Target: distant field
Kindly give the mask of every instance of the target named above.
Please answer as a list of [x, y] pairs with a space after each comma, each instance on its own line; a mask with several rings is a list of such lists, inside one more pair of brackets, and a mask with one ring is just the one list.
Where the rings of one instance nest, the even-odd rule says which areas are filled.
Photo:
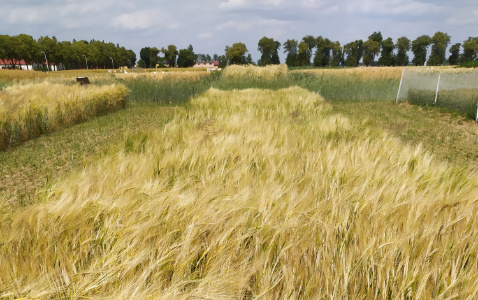
[[270, 299], [295, 298], [407, 298], [418, 299], [475, 298], [478, 292], [477, 230], [475, 225], [478, 209], [478, 128], [471, 120], [433, 108], [396, 103], [388, 98], [398, 85], [397, 70], [375, 68], [368, 71], [357, 70], [286, 72], [281, 67], [259, 69], [229, 69], [235, 75], [172, 75], [176, 77], [145, 75], [129, 79], [105, 77], [104, 83], [123, 82], [132, 92], [125, 109], [30, 141], [0, 154], [0, 296], [7, 299], [26, 298], [186, 299], [197, 298]]

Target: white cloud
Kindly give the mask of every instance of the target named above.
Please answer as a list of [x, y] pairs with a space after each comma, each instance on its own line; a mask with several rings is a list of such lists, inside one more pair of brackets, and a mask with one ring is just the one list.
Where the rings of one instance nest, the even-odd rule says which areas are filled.
[[440, 9], [435, 4], [425, 3], [407, 0], [408, 1], [396, 0], [381, 1], [377, 0], [361, 0], [363, 1], [352, 2], [346, 6], [346, 10], [350, 13], [368, 14], [375, 15], [391, 16], [396, 15], [420, 15], [434, 13], [438, 12]]
[[13, 24], [18, 23], [24, 23], [28, 24], [41, 23], [45, 22], [48, 18], [48, 16], [52, 16], [44, 9], [36, 9], [32, 7], [26, 7], [23, 9], [19, 10], [13, 10], [15, 9], [10, 10], [6, 9], [1, 17], [6, 21]]
[[155, 10], [141, 10], [143, 11], [138, 11], [131, 13], [127, 13], [121, 14], [116, 17], [112, 19], [112, 25], [122, 27], [128, 29], [146, 29], [160, 24], [161, 17], [159, 12]]
[[447, 23], [455, 25], [457, 25], [476, 24], [478, 19], [478, 9], [474, 9], [476, 10], [460, 10], [460, 12], [454, 15], [447, 19]]
[[226, 30], [235, 29], [239, 31], [251, 30], [259, 28], [263, 31], [267, 31], [271, 28], [281, 28], [282, 26], [286, 26], [291, 22], [287, 21], [283, 21], [274, 19], [256, 19], [252, 20], [248, 20], [247, 22], [239, 21], [228, 21], [224, 23], [217, 26], [215, 30], [220, 31]]
[[245, 10], [270, 10], [286, 6], [286, 3], [284, 3], [284, 0], [264, 0], [260, 1], [252, 0], [227, 0], [227, 2], [222, 2], [219, 6], [220, 10], [224, 11]]
[[246, 0], [229, 0], [226, 2], [222, 2], [219, 7], [222, 10], [231, 10], [240, 9], [249, 8], [251, 3]]
[[201, 33], [197, 35], [199, 36], [196, 36], [200, 39], [210, 39], [214, 37], [214, 35], [210, 32], [206, 32], [208, 33]]

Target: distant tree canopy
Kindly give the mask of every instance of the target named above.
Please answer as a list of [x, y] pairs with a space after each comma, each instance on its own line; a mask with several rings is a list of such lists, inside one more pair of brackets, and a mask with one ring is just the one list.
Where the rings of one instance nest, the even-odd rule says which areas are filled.
[[326, 67], [330, 65], [331, 58], [331, 54], [333, 43], [327, 38], [324, 39], [322, 36], [320, 36], [316, 38], [315, 46], [316, 44], [316, 52], [314, 58], [314, 66], [319, 67]]
[[86, 68], [86, 60], [89, 68], [112, 68], [112, 58], [117, 66], [130, 66], [136, 64], [136, 55], [132, 50], [128, 50], [123, 47], [102, 41], [91, 40], [90, 42], [84, 40], [80, 41], [73, 40], [73, 42], [65, 41], [58, 41], [56, 37], [42, 36], [37, 40], [26, 34], [19, 34], [18, 36], [0, 35], [0, 58], [5, 59], [10, 63], [13, 69], [23, 60], [30, 65], [36, 64], [41, 65], [46, 63], [45, 58], [50, 63], [57, 65], [61, 64], [67, 69], [71, 69]]
[[446, 58], [446, 51], [447, 47], [450, 42], [451, 39], [449, 35], [445, 33], [441, 32], [436, 32], [430, 41], [431, 41], [432, 45], [431, 50], [431, 54], [428, 60], [428, 65], [434, 66], [443, 65], [445, 64]]
[[478, 56], [478, 37], [469, 37], [463, 44], [463, 54], [461, 58], [461, 62], [466, 62], [464, 63], [476, 61]]
[[[261, 53], [260, 64], [258, 65], [266, 66], [264, 65], [276, 64], [280, 64], [280, 62], [278, 52], [281, 45], [279, 41], [274, 41], [274, 39], [265, 37], [264, 37], [259, 41], [258, 45], [258, 49]], [[252, 56], [251, 59], [252, 61]]]
[[176, 59], [179, 52], [178, 51], [176, 46], [174, 45], [169, 45], [168, 48], [162, 48], [161, 52], [164, 53], [166, 59], [170, 68], [172, 68], [176, 66]]
[[395, 63], [395, 65], [400, 66], [407, 66], [409, 63], [409, 58], [407, 53], [411, 48], [411, 42], [408, 38], [404, 37], [399, 37], [396, 44], [397, 52]]
[[[478, 60], [478, 37], [471, 37], [463, 43], [454, 44], [449, 50], [451, 54], [447, 60], [446, 53], [452, 37], [442, 32], [437, 32], [431, 37], [424, 35], [418, 37], [412, 41], [405, 36], [398, 38], [395, 42], [391, 37], [383, 38], [382, 33], [378, 31], [371, 34], [366, 41], [358, 40], [347, 43], [342, 47], [339, 42], [334, 42], [327, 38], [320, 36], [314, 39], [311, 35], [304, 36], [300, 43], [294, 39], [289, 39], [284, 42], [283, 47], [286, 54], [286, 64], [290, 66], [306, 66], [311, 65], [309, 61], [314, 49], [313, 66], [318, 67], [335, 67], [340, 66], [355, 67], [362, 63], [368, 67], [377, 63], [381, 66], [407, 66], [411, 62], [408, 53], [410, 49], [414, 53], [412, 63], [419, 66], [426, 63], [430, 65], [457, 64], [463, 62], [472, 62]], [[427, 57], [429, 46], [431, 46], [431, 54]], [[462, 48], [464, 53], [459, 54]]]
[[344, 44], [344, 48], [343, 53], [347, 55], [347, 57], [345, 60], [345, 66], [350, 67], [354, 67], [358, 66], [359, 62], [363, 55], [364, 51], [364, 44], [362, 40], [358, 40], [349, 43], [345, 45]]
[[392, 38], [388, 38], [382, 41], [381, 46], [381, 56], [378, 61], [379, 65], [382, 66], [394, 66], [396, 62], [396, 57], [394, 53], [393, 52], [395, 48], [395, 45]]
[[284, 44], [284, 53], [287, 53], [286, 60], [286, 64], [289, 66], [297, 66], [298, 64], [298, 42], [295, 40], [287, 40]]
[[448, 63], [451, 65], [456, 65], [459, 63], [460, 53], [461, 43], [456, 43], [450, 47], [449, 51], [451, 54], [448, 59]]
[[243, 43], [235, 43], [231, 46], [233, 47], [226, 46], [225, 50], [225, 54], [229, 62], [228, 65], [235, 64], [246, 64], [247, 62], [247, 58], [245, 57], [245, 53], [249, 52], [248, 51], [245, 44]]
[[412, 42], [412, 46], [411, 49], [414, 55], [414, 57], [412, 61], [416, 66], [421, 66], [425, 64], [426, 60], [427, 51], [428, 47], [431, 43], [431, 38], [427, 35], [423, 35], [421, 36], [420, 36]]
[[177, 61], [178, 67], [183, 68], [191, 67], [195, 64], [197, 57], [194, 52], [193, 50], [193, 46], [189, 45], [187, 49], [183, 49], [179, 50], [178, 58]]

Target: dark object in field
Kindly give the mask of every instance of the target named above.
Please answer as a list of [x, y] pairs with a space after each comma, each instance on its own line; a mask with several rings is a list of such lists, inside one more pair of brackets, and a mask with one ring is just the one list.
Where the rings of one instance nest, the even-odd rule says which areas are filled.
[[80, 82], [80, 85], [83, 85], [90, 84], [88, 77], [77, 77], [76, 80], [79, 84]]

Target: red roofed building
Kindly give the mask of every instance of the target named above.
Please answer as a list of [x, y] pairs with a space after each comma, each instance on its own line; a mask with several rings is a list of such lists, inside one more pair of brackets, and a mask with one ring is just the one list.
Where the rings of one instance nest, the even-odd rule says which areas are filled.
[[217, 69], [219, 65], [219, 61], [215, 61], [213, 62], [203, 62], [197, 63], [192, 67], [197, 68], [207, 68], [209, 70], [217, 70]]
[[[46, 68], [46, 62], [42, 62], [41, 66], [40, 64], [27, 64], [24, 59], [20, 60], [0, 59], [0, 69], [11, 69], [32, 70], [35, 68]], [[53, 71], [57, 71], [58, 70], [57, 66], [53, 63], [49, 63], [50, 67], [49, 66], [49, 70]]]

